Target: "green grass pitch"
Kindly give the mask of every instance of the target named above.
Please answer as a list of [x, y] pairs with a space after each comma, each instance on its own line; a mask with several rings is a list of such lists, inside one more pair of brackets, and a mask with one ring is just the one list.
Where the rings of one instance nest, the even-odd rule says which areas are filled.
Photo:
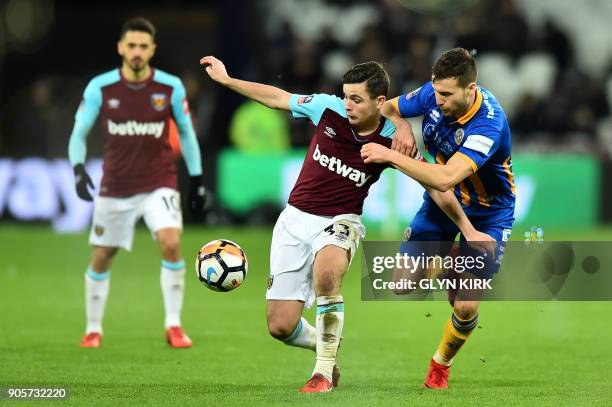
[[[159, 254], [147, 231], [139, 228], [132, 253], [120, 252], [113, 269], [105, 319], [105, 336], [101, 349], [81, 349], [78, 345], [84, 329], [83, 274], [90, 255], [86, 235], [54, 235], [47, 227], [1, 226], [0, 233], [0, 386], [39, 387], [61, 386], [70, 388], [70, 399], [56, 404], [129, 406], [136, 405], [263, 405], [431, 406], [436, 405], [612, 405], [611, 345], [612, 341], [612, 302], [487, 302], [481, 308], [481, 324], [457, 358], [452, 372], [449, 391], [425, 391], [420, 388], [430, 359], [450, 310], [446, 302], [373, 303], [360, 301], [358, 258], [346, 277], [343, 290], [346, 304], [344, 339], [339, 360], [342, 376], [340, 386], [330, 394], [301, 396], [297, 390], [308, 379], [315, 362], [313, 352], [285, 346], [268, 336], [265, 321], [265, 296], [271, 229], [235, 229], [187, 228], [182, 245], [188, 268], [182, 324], [194, 341], [194, 348], [174, 351], [165, 344], [163, 334], [163, 307], [159, 283]], [[198, 282], [191, 264], [200, 245], [215, 238], [228, 238], [241, 244], [249, 259], [249, 274], [243, 286], [231, 293], [212, 293]], [[595, 233], [546, 235], [546, 239], [591, 239], [612, 240], [612, 233], [606, 230]], [[313, 321], [312, 309], [306, 315]]]

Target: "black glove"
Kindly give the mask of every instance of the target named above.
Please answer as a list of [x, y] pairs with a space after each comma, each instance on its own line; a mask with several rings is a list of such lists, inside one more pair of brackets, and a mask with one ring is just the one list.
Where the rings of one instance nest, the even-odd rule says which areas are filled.
[[94, 185], [83, 164], [78, 164], [74, 166], [74, 170], [77, 196], [83, 200], [87, 201], [91, 201], [94, 199], [88, 189], [88, 186], [93, 189]]
[[204, 186], [201, 176], [190, 176], [190, 182], [191, 184], [189, 194], [189, 209], [192, 213], [196, 214], [200, 214], [205, 212], [209, 209], [211, 201], [210, 195]]

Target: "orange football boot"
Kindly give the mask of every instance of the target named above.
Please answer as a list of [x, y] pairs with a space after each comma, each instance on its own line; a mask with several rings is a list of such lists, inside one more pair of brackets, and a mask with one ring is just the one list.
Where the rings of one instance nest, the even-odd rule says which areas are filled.
[[192, 341], [184, 332], [180, 326], [175, 326], [167, 328], [166, 333], [166, 338], [169, 345], [174, 348], [188, 348], [192, 346]]
[[317, 373], [312, 376], [312, 378], [300, 389], [300, 393], [319, 393], [328, 392], [333, 389], [333, 384], [321, 374]]
[[83, 347], [96, 348], [100, 347], [101, 343], [101, 334], [97, 332], [90, 332], [84, 336], [80, 343], [80, 346]]
[[444, 389], [448, 388], [448, 384], [450, 369], [451, 366], [447, 366], [439, 364], [432, 359], [430, 363], [429, 371], [424, 384], [425, 387], [433, 389]]

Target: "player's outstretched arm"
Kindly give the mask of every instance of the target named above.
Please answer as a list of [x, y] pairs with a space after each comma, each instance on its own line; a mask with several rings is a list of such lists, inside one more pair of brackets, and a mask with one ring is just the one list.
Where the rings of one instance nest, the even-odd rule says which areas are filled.
[[392, 144], [391, 149], [397, 151], [402, 154], [414, 157], [417, 152], [417, 149], [414, 135], [410, 124], [403, 119], [396, 108], [397, 103], [396, 99], [389, 100], [384, 103], [381, 109], [381, 114], [387, 119], [393, 123], [396, 128], [396, 131], [392, 140]]
[[218, 59], [212, 56], [201, 57], [200, 63], [205, 69], [211, 79], [228, 88], [246, 97], [256, 101], [268, 107], [275, 109], [290, 111], [289, 105], [291, 94], [279, 88], [273, 86], [240, 80], [229, 76], [223, 63]]
[[368, 143], [363, 146], [361, 150], [361, 155], [365, 163], [388, 163], [412, 178], [421, 183], [442, 192], [449, 190], [469, 176], [473, 174], [474, 170], [470, 163], [457, 155], [452, 156], [446, 164], [442, 165], [423, 162], [403, 155], [386, 147], [376, 143]]

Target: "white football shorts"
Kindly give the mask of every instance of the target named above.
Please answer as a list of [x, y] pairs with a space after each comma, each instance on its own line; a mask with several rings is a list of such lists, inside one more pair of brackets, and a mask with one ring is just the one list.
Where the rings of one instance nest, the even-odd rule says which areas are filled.
[[175, 189], [164, 187], [151, 192], [139, 194], [124, 198], [96, 196], [94, 203], [94, 212], [89, 241], [90, 245], [110, 247], [121, 247], [130, 252], [136, 223], [142, 216], [154, 239], [156, 231], [166, 228], [175, 228], [182, 229], [182, 220], [180, 194]]
[[360, 241], [365, 235], [365, 228], [361, 222], [361, 216], [354, 214], [345, 214], [332, 217], [313, 215], [300, 210], [288, 204], [279, 217], [274, 228], [271, 246], [270, 269], [266, 299], [271, 300], [294, 300], [303, 301], [306, 307], [310, 307], [314, 303], [315, 295], [313, 276], [313, 265], [316, 253], [327, 245], [333, 245], [349, 250], [351, 261], [355, 254]]

